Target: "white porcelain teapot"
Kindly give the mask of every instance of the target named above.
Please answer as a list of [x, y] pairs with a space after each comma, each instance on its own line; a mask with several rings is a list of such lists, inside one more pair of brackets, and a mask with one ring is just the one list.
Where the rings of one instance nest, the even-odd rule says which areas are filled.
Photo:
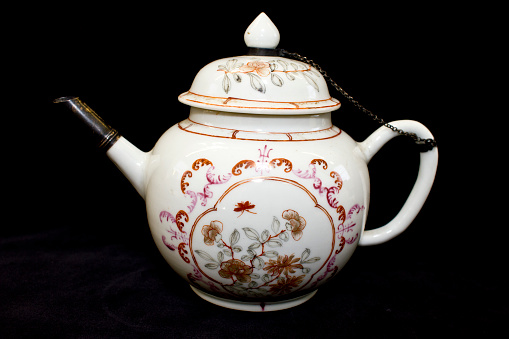
[[[105, 123], [87, 106], [77, 98], [63, 97], [54, 101], [67, 103], [92, 129], [110, 158], [126, 176], [146, 202], [148, 220], [153, 238], [160, 252], [175, 271], [190, 283], [192, 289], [202, 298], [215, 304], [234, 309], [253, 311], [272, 311], [299, 305], [313, 296], [319, 286], [331, 279], [347, 262], [358, 245], [372, 245], [387, 241], [404, 231], [420, 210], [432, 186], [438, 161], [437, 148], [421, 153], [418, 177], [408, 199], [397, 216], [385, 226], [369, 231], [364, 230], [369, 204], [370, 185], [367, 164], [374, 154], [389, 140], [399, 134], [388, 128], [381, 127], [360, 144], [331, 123], [331, 113], [340, 107], [340, 102], [330, 96], [325, 79], [313, 66], [277, 55], [279, 31], [263, 12], [248, 28], [245, 34], [245, 42], [251, 49], [249, 55], [221, 59], [206, 65], [197, 75], [189, 91], [180, 95], [178, 100], [191, 107], [189, 118], [175, 125], [165, 132], [150, 152], [142, 152]], [[427, 140], [434, 136], [419, 122], [406, 120], [390, 122], [394, 126]]]

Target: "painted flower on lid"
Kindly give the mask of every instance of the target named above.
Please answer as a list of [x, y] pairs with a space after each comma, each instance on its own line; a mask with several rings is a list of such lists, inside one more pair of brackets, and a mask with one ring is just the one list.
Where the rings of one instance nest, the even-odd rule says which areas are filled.
[[240, 66], [240, 71], [243, 72], [255, 72], [260, 76], [265, 77], [269, 76], [271, 72], [270, 65], [268, 62], [260, 61], [251, 61], [241, 67]]
[[236, 259], [230, 259], [230, 260], [223, 262], [220, 267], [221, 267], [220, 271], [218, 272], [220, 276], [227, 279], [231, 279], [236, 278], [239, 282], [243, 283], [247, 283], [251, 281], [251, 277], [250, 276], [253, 272], [253, 268], [245, 264], [242, 260]]
[[306, 220], [297, 213], [296, 211], [289, 209], [290, 210], [285, 210], [282, 215], [282, 217], [288, 221], [286, 224], [287, 229], [292, 232], [291, 233], [293, 239], [297, 241], [300, 240], [303, 234], [302, 230], [305, 228], [306, 224]]

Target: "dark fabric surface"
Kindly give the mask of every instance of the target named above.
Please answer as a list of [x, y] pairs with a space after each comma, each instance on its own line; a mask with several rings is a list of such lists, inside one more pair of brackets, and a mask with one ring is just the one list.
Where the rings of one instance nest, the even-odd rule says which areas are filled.
[[[504, 297], [507, 282], [506, 277], [493, 275], [474, 265], [471, 270], [461, 270], [450, 257], [424, 253], [445, 250], [439, 247], [404, 242], [413, 239], [392, 240], [397, 244], [358, 249], [351, 260], [332, 282], [321, 288], [311, 300], [295, 308], [276, 312], [252, 313], [230, 310], [213, 305], [197, 297], [185, 282], [172, 271], [155, 249], [148, 230], [141, 230], [119, 237], [107, 230], [102, 237], [97, 227], [74, 227], [69, 224], [58, 228], [0, 239], [0, 301], [0, 337], [7, 338], [48, 337], [121, 338], [151, 337], [230, 338], [261, 338], [275, 336], [286, 338], [307, 337], [380, 337], [427, 338], [439, 335], [463, 336], [476, 334], [483, 335], [508, 333], [504, 326], [508, 310]], [[423, 225], [413, 224], [414, 229]]]
[[[483, 84], [472, 78], [481, 62], [471, 51], [484, 45], [472, 39], [481, 35], [472, 15], [463, 15], [458, 8], [446, 8], [443, 2], [392, 6], [384, 3], [355, 2], [342, 2], [336, 10], [321, 4], [223, 2], [206, 4], [174, 3], [160, 7], [146, 3], [118, 6], [72, 3], [53, 8], [44, 2], [14, 11], [16, 24], [8, 31], [5, 68], [14, 76], [2, 81], [7, 89], [2, 108], [3, 183], [2, 224], [0, 228], [0, 338], [320, 338], [409, 338], [494, 336], [507, 338], [508, 294], [505, 206], [496, 205], [504, 200], [504, 174], [496, 173], [502, 153], [490, 154], [502, 143], [478, 134], [483, 129], [491, 131], [498, 117], [480, 109], [471, 115], [476, 93], [487, 94]], [[147, 152], [166, 129], [187, 117], [189, 110], [177, 101], [177, 96], [189, 88], [197, 71], [210, 61], [244, 53], [243, 33], [247, 26], [263, 9], [275, 23], [281, 32], [281, 47], [316, 60], [346, 91], [388, 121], [402, 119], [420, 120], [434, 133], [439, 145], [440, 160], [437, 177], [429, 198], [416, 220], [403, 234], [385, 244], [357, 249], [349, 263], [309, 301], [292, 309], [267, 313], [247, 313], [214, 306], [195, 295], [186, 283], [172, 271], [154, 246], [145, 216], [143, 200], [104, 155], [94, 149], [87, 132], [64, 108], [50, 104], [54, 97], [78, 95], [133, 144]], [[383, 148], [369, 164], [372, 191], [367, 228], [384, 225], [398, 212], [410, 190], [417, 174], [418, 152], [400, 137]], [[333, 113], [333, 123], [361, 142], [379, 126], [331, 90], [331, 94], [342, 101], [341, 109]]]

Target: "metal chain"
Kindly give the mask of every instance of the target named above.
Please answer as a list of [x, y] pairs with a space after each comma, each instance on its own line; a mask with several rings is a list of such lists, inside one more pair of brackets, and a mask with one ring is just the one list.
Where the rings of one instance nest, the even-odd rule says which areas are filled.
[[337, 84], [317, 63], [310, 59], [297, 53], [289, 52], [283, 49], [281, 51], [283, 56], [289, 56], [310, 65], [320, 72], [329, 84], [332, 86], [352, 104], [358, 109], [373, 119], [373, 120], [399, 134], [412, 138], [414, 142], [422, 147], [425, 152], [431, 150], [438, 145], [435, 140], [430, 138], [428, 139], [419, 138], [415, 133], [406, 132], [388, 123], [384, 120], [362, 105]]

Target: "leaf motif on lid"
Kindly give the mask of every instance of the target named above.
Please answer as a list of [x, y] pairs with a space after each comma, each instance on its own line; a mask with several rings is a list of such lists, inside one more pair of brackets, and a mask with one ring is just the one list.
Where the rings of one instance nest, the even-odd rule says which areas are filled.
[[252, 73], [247, 73], [250, 77], [250, 79], [251, 87], [259, 92], [264, 94], [266, 92], [266, 88], [264, 83], [262, 81], [261, 77], [256, 74]]
[[231, 86], [231, 82], [226, 72], [223, 79], [222, 87], [223, 85], [223, 89], [227, 94], [229, 91]]
[[[267, 91], [266, 84], [263, 80], [264, 77], [270, 76], [271, 82], [275, 87], [282, 87], [285, 83], [283, 79], [283, 73], [289, 81], [293, 81], [304, 78], [315, 90], [319, 92], [319, 86], [313, 77], [321, 77], [311, 66], [302, 63], [286, 61], [282, 59], [275, 59], [267, 61], [256, 59], [243, 63], [236, 59], [231, 59], [222, 64], [218, 65], [217, 71], [225, 72], [222, 81], [222, 88], [227, 95], [232, 88], [233, 84], [242, 82], [242, 74], [246, 74], [249, 78], [251, 88], [263, 94]], [[233, 77], [233, 82], [231, 76]]]
[[271, 80], [273, 84], [279, 87], [281, 87], [284, 83], [282, 78], [278, 75], [274, 73], [271, 73]]
[[312, 86], [319, 92], [319, 88], [316, 82], [307, 74], [305, 73], [307, 72], [304, 72], [302, 73], [307, 82]]

